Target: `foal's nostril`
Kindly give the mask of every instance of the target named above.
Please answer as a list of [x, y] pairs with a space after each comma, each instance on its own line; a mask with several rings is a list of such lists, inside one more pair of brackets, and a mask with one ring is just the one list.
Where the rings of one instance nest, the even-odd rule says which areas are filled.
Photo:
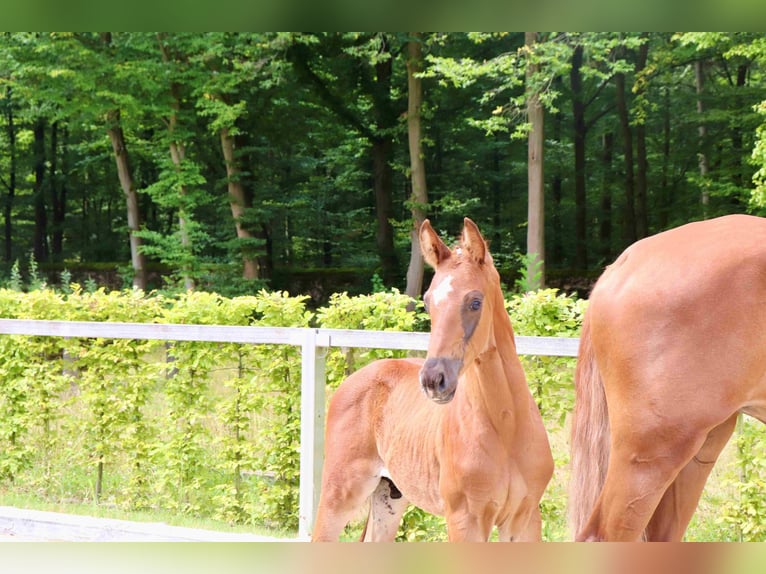
[[427, 390], [435, 391], [444, 385], [444, 376], [440, 373], [430, 373], [423, 377], [423, 385]]
[[420, 376], [421, 388], [429, 398], [439, 403], [445, 403], [450, 401], [454, 395], [461, 365], [461, 361], [455, 359], [451, 359], [440, 357], [427, 359], [421, 370]]

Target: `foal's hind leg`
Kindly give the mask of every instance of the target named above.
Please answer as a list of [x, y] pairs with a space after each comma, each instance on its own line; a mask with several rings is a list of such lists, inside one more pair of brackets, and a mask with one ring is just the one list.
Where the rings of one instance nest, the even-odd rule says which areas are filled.
[[315, 525], [312, 534], [312, 541], [337, 541], [346, 526], [358, 513], [380, 480], [379, 469], [369, 461], [364, 460], [341, 464], [330, 457], [325, 462], [325, 472], [323, 476], [322, 487]]
[[395, 540], [402, 516], [409, 503], [390, 479], [383, 477], [370, 497], [370, 508], [368, 518], [360, 540], [367, 542], [391, 542]]
[[680, 541], [696, 509], [706, 481], [718, 457], [730, 438], [736, 425], [737, 415], [735, 414], [722, 424], [711, 430], [701, 449], [682, 470], [663, 496], [647, 528], [647, 540], [652, 541]]

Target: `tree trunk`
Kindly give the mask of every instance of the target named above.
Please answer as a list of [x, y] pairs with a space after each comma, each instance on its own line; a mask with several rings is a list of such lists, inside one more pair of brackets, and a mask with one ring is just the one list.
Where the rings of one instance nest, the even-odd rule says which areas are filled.
[[[635, 212], [636, 218], [636, 230], [637, 238], [642, 238], [648, 236], [647, 174], [648, 166], [646, 142], [646, 129], [643, 121], [636, 125], [635, 129], [636, 141], [636, 160], [637, 164], [636, 175], [636, 185], [635, 194], [636, 208]], [[637, 62], [635, 66], [636, 76], [637, 78], [645, 67], [648, 57], [649, 42], [648, 40], [639, 47]]]
[[12, 214], [16, 188], [17, 167], [16, 146], [16, 131], [13, 110], [12, 88], [9, 85], [6, 89], [6, 107], [7, 133], [9, 145], [9, 177], [6, 186], [6, 195], [4, 205], [4, 258], [7, 263], [11, 262], [13, 255], [13, 235]]
[[[539, 98], [537, 90], [528, 85], [527, 104], [527, 114], [530, 127], [528, 138], [528, 217], [527, 240], [527, 273], [528, 289], [535, 290], [543, 288], [545, 284], [545, 251], [544, 168], [543, 148], [544, 140], [544, 110]], [[525, 32], [525, 44], [528, 50], [532, 50], [537, 38], [537, 32]], [[529, 85], [538, 68], [537, 64], [529, 64], [527, 70], [527, 80]]]
[[581, 70], [583, 59], [583, 47], [579, 44], [573, 51], [570, 75], [570, 82], [572, 91], [574, 134], [574, 161], [575, 197], [575, 263], [576, 267], [582, 270], [587, 269], [588, 264], [587, 251], [587, 202], [585, 172], [586, 159], [585, 148], [587, 129], [585, 119], [585, 110], [586, 106], [583, 100]]
[[[736, 186], [741, 188], [745, 187], [745, 178], [743, 173], [742, 164], [743, 152], [742, 154], [743, 145], [742, 126], [740, 117], [736, 116], [735, 124], [732, 129], [732, 160], [733, 164], [732, 169], [732, 181]], [[747, 83], [749, 64], [740, 64], [737, 69], [736, 88], [743, 88]], [[742, 109], [742, 96], [738, 94], [736, 97], [737, 103], [737, 109]]]
[[63, 251], [64, 222], [66, 210], [66, 178], [58, 176], [58, 142], [59, 126], [58, 122], [54, 122], [51, 128], [51, 143], [50, 147], [51, 153], [49, 176], [51, 194], [53, 222], [52, 229], [51, 253], [54, 260], [59, 261], [62, 259]]
[[377, 225], [376, 242], [383, 273], [383, 279], [387, 285], [394, 284], [397, 272], [397, 260], [394, 248], [394, 234], [391, 219], [393, 213], [392, 190], [392, 175], [389, 161], [392, 153], [392, 143], [390, 137], [384, 136], [373, 140], [372, 144], [373, 166], [373, 186], [375, 199], [376, 219]]
[[115, 159], [119, 181], [126, 201], [128, 230], [131, 255], [131, 261], [134, 273], [133, 280], [133, 288], [147, 290], [145, 255], [141, 252], [142, 240], [136, 233], [140, 230], [141, 224], [138, 197], [132, 176], [126, 144], [120, 122], [120, 110], [112, 110], [107, 115], [107, 133], [110, 138]]
[[[141, 219], [138, 198], [133, 179], [125, 139], [121, 126], [120, 109], [115, 109], [108, 112], [106, 116], [106, 130], [111, 142], [116, 164], [118, 177], [126, 202], [128, 232], [133, 272], [132, 287], [146, 291], [147, 287], [146, 266], [145, 255], [141, 252], [142, 240], [137, 234], [141, 227]], [[110, 32], [105, 32], [100, 34], [103, 43], [107, 46], [111, 45], [112, 37]]]
[[599, 240], [602, 260], [606, 262], [610, 262], [612, 258], [612, 187], [614, 179], [612, 170], [613, 144], [614, 137], [612, 132], [606, 132], [602, 138], [602, 185], [600, 199], [600, 211]]
[[[561, 218], [561, 204], [563, 197], [563, 181], [561, 169], [557, 168], [553, 174], [551, 182], [551, 196], [553, 203], [550, 217], [552, 234], [548, 242], [551, 247], [549, 251], [548, 262], [561, 263], [564, 258], [564, 236]], [[560, 111], [552, 115], [552, 139], [557, 142], [561, 142], [562, 120], [562, 114]]]
[[[178, 224], [181, 243], [184, 253], [192, 254], [193, 250], [192, 243], [189, 231], [188, 217], [185, 206], [185, 198], [188, 194], [187, 188], [185, 184], [178, 185], [179, 202], [178, 211]], [[175, 130], [178, 115], [174, 113], [171, 118], [169, 132], [171, 136], [171, 140], [169, 144], [171, 158], [175, 167], [179, 173], [182, 169], [182, 164], [185, 159], [185, 145], [180, 142], [172, 140], [172, 135]], [[181, 271], [183, 276], [185, 289], [189, 292], [195, 288], [195, 283], [188, 268], [182, 268]], [[179, 100], [176, 100], [176, 104], [180, 106]]]
[[659, 217], [658, 226], [660, 230], [666, 229], [668, 225], [671, 201], [672, 197], [669, 173], [671, 169], [670, 149], [671, 145], [671, 114], [670, 91], [668, 87], [663, 87], [663, 139], [662, 156], [663, 160], [662, 167], [660, 187], [659, 210]]
[[[177, 83], [171, 82], [170, 88], [172, 99], [172, 111], [167, 121], [170, 155], [177, 172], [181, 172], [185, 158], [185, 144], [181, 141], [175, 139], [178, 122], [178, 115], [181, 108], [181, 98], [180, 89]], [[182, 183], [178, 186], [179, 201], [178, 206], [178, 222], [180, 239], [183, 253], [190, 255], [194, 252], [189, 231], [188, 216], [185, 205], [188, 192], [186, 185]], [[185, 289], [189, 292], [196, 287], [189, 268], [183, 265], [181, 271], [183, 277]], [[159, 32], [157, 36], [163, 61], [167, 63], [172, 60], [164, 43], [164, 34]]]
[[[390, 130], [396, 123], [396, 117], [391, 108], [392, 58], [382, 58], [375, 65], [376, 74], [373, 98], [375, 110], [377, 133], [372, 139], [373, 185], [375, 200], [377, 227], [377, 246], [382, 268], [384, 282], [388, 285], [394, 285], [398, 274], [398, 264], [394, 244], [394, 233], [391, 221], [393, 217], [393, 174], [391, 165], [393, 145]], [[384, 50], [389, 52], [390, 48], [384, 38]]]
[[45, 141], [45, 119], [36, 119], [33, 129], [34, 138], [33, 147], [35, 180], [33, 200], [34, 212], [33, 256], [37, 262], [47, 261], [49, 252], [47, 221], [47, 208], [45, 198], [45, 172], [46, 164]]
[[412, 193], [410, 199], [410, 207], [412, 216], [411, 243], [411, 254], [407, 273], [406, 294], [415, 299], [421, 296], [424, 272], [424, 263], [419, 240], [419, 229], [425, 218], [425, 209], [428, 202], [424, 161], [422, 147], [421, 126], [422, 80], [415, 75], [420, 72], [422, 61], [422, 34], [413, 32], [413, 37], [408, 43], [407, 75], [408, 79], [408, 104], [407, 121]]
[[618, 113], [623, 143], [624, 161], [625, 172], [624, 176], [625, 190], [625, 203], [623, 221], [623, 240], [626, 246], [635, 242], [637, 238], [636, 229], [635, 200], [634, 169], [633, 152], [632, 131], [630, 127], [625, 87], [625, 77], [623, 73], [615, 74], [616, 95], [616, 105]]
[[221, 128], [220, 135], [222, 150], [226, 166], [229, 203], [236, 230], [237, 237], [249, 244], [242, 248], [243, 266], [243, 278], [252, 280], [260, 278], [260, 270], [257, 255], [253, 253], [252, 242], [255, 236], [241, 223], [247, 209], [252, 207], [252, 199], [248, 197], [241, 179], [242, 173], [239, 160], [235, 153], [236, 143], [228, 128]]
[[700, 199], [703, 212], [703, 218], [707, 219], [709, 207], [709, 189], [707, 183], [709, 168], [708, 159], [705, 152], [707, 131], [706, 126], [702, 118], [704, 111], [704, 103], [702, 99], [702, 95], [704, 90], [704, 64], [702, 60], [695, 61], [695, 81], [697, 97], [697, 111], [700, 117], [698, 129], [699, 146], [698, 161], [702, 191]]

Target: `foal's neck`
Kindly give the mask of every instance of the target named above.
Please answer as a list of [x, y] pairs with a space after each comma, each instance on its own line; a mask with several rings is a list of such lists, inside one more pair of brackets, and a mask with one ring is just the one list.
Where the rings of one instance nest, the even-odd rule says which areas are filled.
[[[505, 308], [505, 301], [501, 291], [498, 291], [494, 297], [493, 306], [492, 329], [495, 346], [503, 359], [505, 365], [519, 362], [516, 349], [514, 332], [509, 317]], [[509, 372], [509, 376], [514, 374]]]
[[510, 409], [516, 411], [527, 412], [529, 392], [525, 375], [517, 354], [513, 329], [505, 309], [502, 296], [496, 296], [491, 334], [486, 348], [479, 353], [472, 368], [472, 392], [473, 398], [480, 400], [491, 407], [506, 411]]

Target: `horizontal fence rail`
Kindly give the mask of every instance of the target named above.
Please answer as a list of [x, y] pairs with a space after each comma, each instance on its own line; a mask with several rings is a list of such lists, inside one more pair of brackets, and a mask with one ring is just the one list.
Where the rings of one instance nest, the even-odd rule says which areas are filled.
[[[325, 388], [325, 361], [326, 349], [334, 347], [426, 351], [430, 333], [309, 328], [176, 324], [0, 319], [0, 335], [51, 336], [71, 338], [97, 338], [219, 342], [224, 343], [293, 345], [301, 347], [301, 425], [299, 523], [299, 538], [308, 538], [312, 529], [319, 496], [324, 448]], [[577, 357], [579, 338], [516, 336], [517, 352], [522, 355]]]

